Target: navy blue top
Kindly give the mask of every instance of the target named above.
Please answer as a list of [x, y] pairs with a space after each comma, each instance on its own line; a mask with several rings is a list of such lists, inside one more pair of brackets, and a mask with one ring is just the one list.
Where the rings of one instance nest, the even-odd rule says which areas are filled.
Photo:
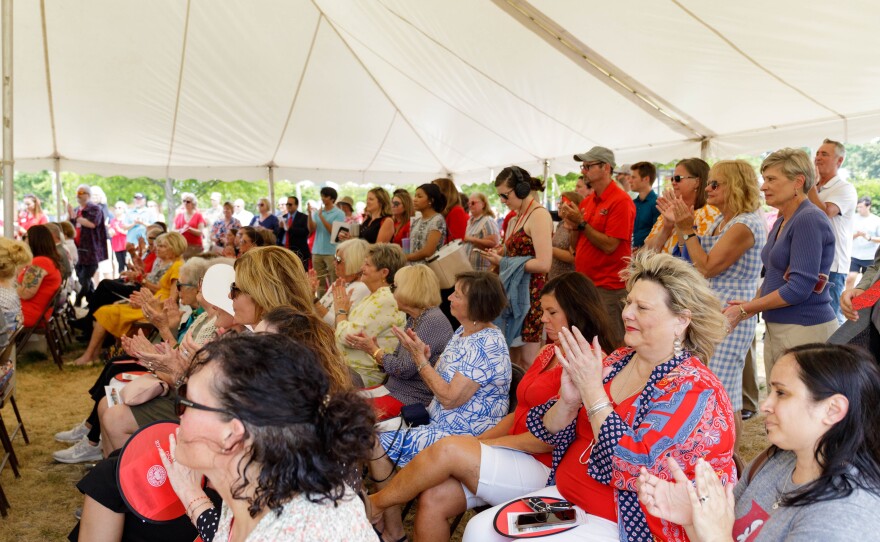
[[633, 247], [641, 247], [644, 243], [660, 213], [656, 206], [657, 195], [652, 189], [646, 196], [643, 202], [638, 195], [633, 199], [636, 211], [634, 225], [632, 244]]
[[819, 295], [813, 291], [821, 274], [828, 275], [835, 256], [835, 236], [829, 219], [825, 213], [808, 200], [804, 200], [779, 233], [784, 217], [779, 217], [773, 225], [761, 255], [766, 271], [765, 279], [761, 289], [762, 296], [776, 290], [790, 306], [764, 311], [764, 317], [767, 322], [809, 326], [825, 323], [836, 318], [831, 306], [830, 289], [826, 286]]

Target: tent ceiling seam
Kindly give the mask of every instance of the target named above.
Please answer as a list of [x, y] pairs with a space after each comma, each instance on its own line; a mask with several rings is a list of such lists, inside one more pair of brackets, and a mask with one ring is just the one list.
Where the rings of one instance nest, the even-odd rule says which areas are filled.
[[168, 157], [166, 165], [166, 178], [170, 177], [169, 176], [175, 141], [177, 124], [183, 80], [186, 54], [188, 39], [188, 32], [190, 16], [191, 0], [187, 0], [184, 27], [183, 41], [182, 46], [178, 80], [172, 123], [171, 137], [169, 142]]
[[398, 110], [395, 110], [392, 116], [392, 118], [385, 133], [372, 158], [368, 164], [363, 170], [368, 172], [383, 149], [385, 143], [389, 136], [393, 127], [398, 114]]
[[524, 0], [491, 0], [500, 8], [555, 48], [563, 53], [609, 88], [640, 108], [665, 125], [690, 139], [702, 140], [716, 135], [713, 131], [665, 100], [593, 50], [564, 28]]
[[[520, 150], [530, 155], [537, 160], [542, 159], [537, 154], [523, 147], [467, 113], [434, 92], [416, 79], [404, 72], [393, 63], [389, 61], [350, 32], [346, 31], [349, 36], [368, 51], [372, 53], [380, 60], [399, 73], [414, 84], [439, 100], [460, 114], [499, 138]], [[371, 77], [376, 81], [374, 76], [368, 71]], [[337, 23], [333, 23], [335, 28]]]
[[445, 164], [429, 145], [418, 131], [410, 120], [403, 112], [384, 87], [367, 67], [361, 58], [353, 49], [346, 39], [342, 35], [337, 24], [318, 6], [316, 0], [312, 0], [313, 4], [327, 20], [331, 27], [342, 42], [370, 78], [401, 117], [407, 124], [428, 152], [433, 156], [436, 161], [444, 170], [448, 170]]
[[58, 152], [56, 123], [55, 118], [53, 93], [51, 81], [51, 72], [49, 60], [49, 56], [47, 30], [45, 4], [45, 0], [40, 0], [40, 9], [43, 51], [44, 65], [45, 72], [48, 103], [48, 108], [51, 131], [53, 153], [52, 158], [56, 159], [60, 157]]
[[466, 60], [450, 48], [404, 17], [392, 9], [385, 2], [381, 1], [378, 3], [390, 13], [430, 41], [451, 55], [463, 64], [495, 85], [500, 88], [520, 102], [531, 108], [543, 116], [549, 119], [580, 137], [586, 137], [586, 139], [592, 142], [593, 140], [585, 136], [575, 128], [567, 124], [562, 120], [557, 118], [516, 93], [511, 89]]
[[764, 66], [751, 56], [744, 51], [718, 30], [693, 12], [684, 6], [677, 0], [669, 0], [698, 23], [715, 35], [737, 53], [757, 68], [811, 102], [835, 115], [846, 122], [846, 116], [821, 102], [787, 81], [768, 68]]
[[289, 109], [288, 114], [281, 132], [278, 141], [271, 158], [270, 162], [274, 163], [288, 129], [306, 74], [312, 58], [317, 38], [324, 15], [318, 9], [319, 16], [312, 38], [306, 60], [304, 65]]

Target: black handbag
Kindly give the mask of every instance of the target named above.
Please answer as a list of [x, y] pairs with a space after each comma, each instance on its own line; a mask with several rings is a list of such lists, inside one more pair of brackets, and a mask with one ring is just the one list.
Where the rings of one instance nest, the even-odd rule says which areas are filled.
[[411, 427], [416, 427], [430, 423], [430, 418], [425, 406], [420, 403], [414, 403], [416, 404], [406, 405], [401, 408], [401, 415], [405, 422]]

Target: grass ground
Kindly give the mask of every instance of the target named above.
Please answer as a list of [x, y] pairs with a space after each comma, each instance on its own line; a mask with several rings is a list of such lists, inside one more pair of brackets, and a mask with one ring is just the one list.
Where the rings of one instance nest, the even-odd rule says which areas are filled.
[[[7, 518], [0, 520], [0, 542], [32, 542], [64, 539], [76, 523], [72, 512], [82, 505], [82, 496], [74, 486], [86, 471], [85, 466], [60, 464], [53, 461], [51, 453], [66, 446], [53, 440], [54, 433], [71, 428], [87, 415], [92, 405], [86, 392], [100, 372], [97, 367], [87, 368], [66, 367], [62, 371], [38, 353], [25, 353], [21, 356], [17, 372], [17, 387], [15, 396], [30, 439], [30, 445], [25, 445], [20, 436], [15, 442], [15, 449], [21, 465], [21, 478], [15, 479], [9, 467], [0, 472], [0, 482], [12, 507]], [[756, 416], [745, 423], [741, 452], [744, 461], [748, 462], [767, 445], [761, 416]], [[5, 406], [2, 413], [8, 427], [14, 418], [11, 408]], [[463, 524], [454, 535], [451, 541], [459, 542], [463, 530]], [[73, 360], [80, 352], [72, 351], [65, 355], [66, 360]], [[763, 375], [763, 363], [759, 356], [758, 374]]]

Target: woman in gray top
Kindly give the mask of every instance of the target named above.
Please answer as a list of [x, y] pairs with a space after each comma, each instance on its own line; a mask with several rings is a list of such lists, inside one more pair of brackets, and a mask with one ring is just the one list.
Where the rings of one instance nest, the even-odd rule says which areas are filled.
[[685, 526], [691, 540], [781, 541], [796, 540], [846, 541], [875, 536], [880, 530], [880, 519], [876, 512], [880, 504], [880, 413], [876, 406], [880, 400], [880, 371], [869, 353], [856, 347], [817, 344], [799, 346], [789, 350], [772, 368], [769, 396], [761, 406], [771, 447], [755, 459], [735, 488], [723, 488], [708, 465], [699, 460], [693, 486], [684, 476], [673, 459], [668, 459], [677, 483], [661, 480], [643, 471], [640, 481], [639, 497], [649, 513]]

